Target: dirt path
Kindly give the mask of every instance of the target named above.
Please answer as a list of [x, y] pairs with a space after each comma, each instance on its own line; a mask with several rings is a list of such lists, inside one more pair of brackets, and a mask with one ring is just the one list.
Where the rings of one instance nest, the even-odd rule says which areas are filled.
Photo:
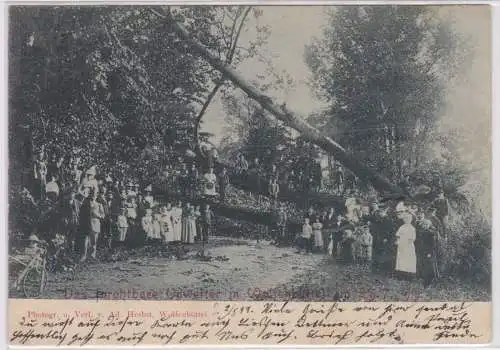
[[257, 296], [263, 291], [290, 282], [293, 278], [316, 268], [324, 258], [322, 255], [298, 255], [293, 248], [278, 248], [265, 241], [258, 243], [254, 241], [233, 239], [229, 240], [215, 237], [206, 250], [212, 257], [211, 261], [202, 261], [196, 257], [197, 248], [193, 247], [185, 260], [177, 260], [171, 257], [159, 257], [130, 256], [126, 261], [92, 263], [81, 266], [75, 273], [61, 273], [51, 276], [43, 297], [49, 298], [91, 298], [148, 299], [233, 299], [248, 300], [253, 296]]
[[196, 256], [199, 246], [192, 246], [185, 259], [181, 260], [165, 256], [137, 254], [129, 256], [124, 261], [90, 263], [79, 267], [76, 273], [60, 273], [50, 276], [44, 296], [45, 298], [106, 299], [131, 299], [154, 300], [181, 299], [216, 300], [333, 300], [338, 291], [342, 294], [349, 293], [349, 301], [399, 301], [490, 300], [490, 294], [485, 290], [478, 287], [446, 281], [426, 289], [418, 282], [399, 281], [389, 277], [374, 274], [365, 267], [339, 265], [323, 254], [303, 255], [296, 254], [293, 247], [278, 248], [266, 241], [258, 243], [250, 240], [215, 237], [205, 250], [212, 258], [208, 261], [203, 261]]

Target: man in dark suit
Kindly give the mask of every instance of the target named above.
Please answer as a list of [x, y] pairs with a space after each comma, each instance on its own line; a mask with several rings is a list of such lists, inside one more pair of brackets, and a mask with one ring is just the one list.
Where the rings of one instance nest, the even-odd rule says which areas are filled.
[[334, 244], [333, 254], [335, 254], [337, 242], [336, 243], [334, 239], [337, 220], [337, 216], [336, 215], [335, 210], [332, 206], [327, 213], [322, 218], [323, 229], [322, 231], [325, 250], [327, 250], [330, 242], [330, 240], [334, 240], [333, 244]]

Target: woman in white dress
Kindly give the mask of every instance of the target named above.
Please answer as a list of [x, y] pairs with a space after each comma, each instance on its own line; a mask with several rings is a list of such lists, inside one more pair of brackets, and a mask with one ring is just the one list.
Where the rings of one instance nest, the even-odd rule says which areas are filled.
[[408, 211], [398, 210], [397, 209], [398, 217], [402, 219], [404, 223], [398, 230], [396, 233], [396, 247], [397, 245], [396, 264], [395, 269], [396, 273], [402, 277], [411, 278], [416, 274], [416, 253], [414, 244], [416, 237], [416, 228], [411, 224], [413, 217]]
[[161, 210], [160, 222], [161, 232], [165, 242], [168, 243], [174, 241], [174, 231], [172, 223], [172, 212], [171, 205], [167, 203], [167, 206], [162, 207]]
[[177, 206], [174, 207], [172, 211], [172, 218], [174, 237], [174, 241], [178, 242], [181, 241], [182, 231], [182, 217], [183, 215], [182, 202], [178, 202]]
[[206, 196], [215, 196], [217, 195], [216, 188], [217, 177], [216, 176], [213, 172], [213, 168], [210, 168], [208, 173], [204, 174], [203, 181], [203, 194]]

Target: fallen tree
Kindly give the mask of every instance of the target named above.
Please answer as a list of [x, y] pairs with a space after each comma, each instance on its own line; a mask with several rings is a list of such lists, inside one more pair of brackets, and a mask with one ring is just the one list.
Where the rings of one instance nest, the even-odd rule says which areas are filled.
[[385, 177], [378, 173], [362, 162], [336, 142], [329, 137], [324, 135], [318, 130], [311, 126], [306, 121], [282, 106], [275, 104], [272, 99], [264, 94], [249, 83], [231, 67], [227, 64], [223, 62], [214, 55], [202, 44], [192, 38], [187, 30], [173, 18], [169, 12], [162, 14], [155, 10], [151, 10], [157, 15], [167, 20], [167, 27], [174, 32], [196, 53], [202, 57], [216, 69], [220, 71], [224, 77], [228, 79], [245, 92], [248, 96], [256, 101], [267, 111], [290, 127], [301, 133], [302, 137], [307, 141], [315, 144], [334, 156], [339, 162], [359, 177], [357, 178], [372, 184], [375, 189], [387, 196], [409, 196], [403, 189], [395, 185]]
[[[230, 182], [234, 187], [256, 194], [269, 197], [269, 191], [268, 189], [269, 181], [266, 177], [260, 176], [254, 173], [250, 172], [243, 173], [237, 172], [235, 168], [228, 164], [218, 161], [215, 162], [217, 172], [223, 168], [227, 168], [230, 179]], [[291, 202], [303, 205], [306, 199], [308, 204], [323, 206], [328, 206], [343, 200], [341, 196], [328, 193], [324, 193], [312, 191], [295, 191], [286, 184], [282, 182], [280, 182], [279, 200], [285, 202]]]
[[[276, 224], [277, 220], [276, 212], [272, 211], [262, 210], [234, 205], [228, 203], [222, 202], [217, 198], [213, 198], [197, 195], [194, 197], [189, 197], [178, 193], [166, 192], [168, 191], [158, 189], [159, 196], [158, 198], [160, 203], [164, 204], [168, 201], [174, 203], [180, 200], [202, 206], [208, 204], [214, 212], [217, 215], [236, 220], [247, 221], [254, 223], [268, 226], [272, 226]], [[290, 230], [299, 230], [302, 224], [302, 217], [289, 217], [288, 224]], [[330, 204], [337, 210], [342, 210], [344, 203], [342, 199], [338, 199], [334, 204]]]

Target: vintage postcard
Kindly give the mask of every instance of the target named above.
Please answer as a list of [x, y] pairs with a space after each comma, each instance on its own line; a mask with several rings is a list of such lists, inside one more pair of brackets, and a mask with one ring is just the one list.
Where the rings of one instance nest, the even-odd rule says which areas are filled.
[[14, 345], [86, 346], [91, 345], [312, 345], [395, 344], [485, 344], [491, 342], [491, 8], [485, 5], [219, 6], [119, 6], [19, 5], [9, 6], [9, 201], [9, 344]]

